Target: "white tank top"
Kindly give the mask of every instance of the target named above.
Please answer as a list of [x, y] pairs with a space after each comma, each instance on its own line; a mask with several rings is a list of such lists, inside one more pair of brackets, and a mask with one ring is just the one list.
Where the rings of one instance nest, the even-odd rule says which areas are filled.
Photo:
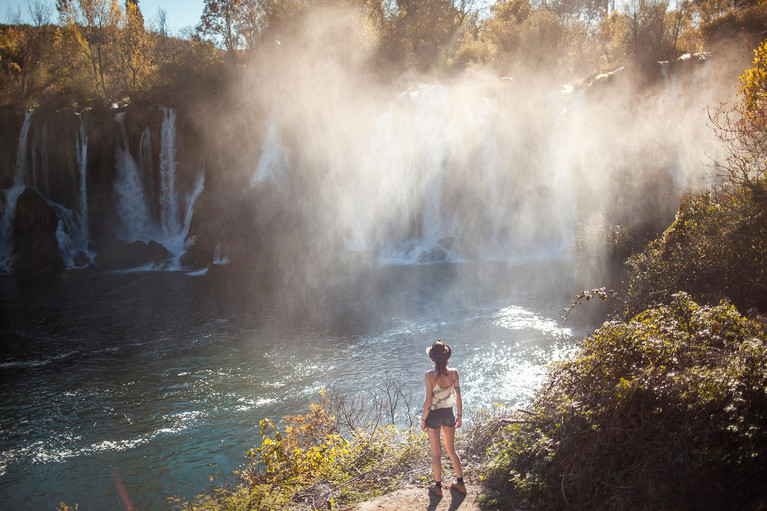
[[452, 408], [455, 404], [455, 390], [453, 384], [446, 388], [442, 388], [436, 382], [432, 390], [432, 403], [430, 410], [445, 408]]

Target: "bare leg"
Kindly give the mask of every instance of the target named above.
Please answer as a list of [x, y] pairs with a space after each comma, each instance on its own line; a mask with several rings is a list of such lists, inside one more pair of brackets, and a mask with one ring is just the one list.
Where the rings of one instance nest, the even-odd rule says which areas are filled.
[[455, 432], [455, 428], [442, 425], [442, 430], [444, 437], [444, 442], [445, 448], [450, 458], [453, 469], [457, 478], [463, 478], [461, 462], [456, 452], [454, 442]]
[[427, 428], [429, 439], [432, 465], [434, 476], [434, 480], [441, 483], [441, 457], [442, 451], [440, 443], [440, 429]]

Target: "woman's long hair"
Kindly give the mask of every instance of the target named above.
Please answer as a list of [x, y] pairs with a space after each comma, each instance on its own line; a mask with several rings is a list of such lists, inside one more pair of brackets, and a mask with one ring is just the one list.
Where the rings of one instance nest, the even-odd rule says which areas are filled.
[[441, 360], [439, 361], [435, 361], [435, 371], [438, 376], [441, 374], [446, 376], [450, 374], [447, 368], [448, 360]]

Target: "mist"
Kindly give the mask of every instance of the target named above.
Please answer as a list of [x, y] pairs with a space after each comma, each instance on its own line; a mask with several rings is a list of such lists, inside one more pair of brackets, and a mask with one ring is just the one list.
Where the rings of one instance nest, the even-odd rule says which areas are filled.
[[[240, 189], [257, 210], [258, 247], [267, 246], [284, 287], [300, 290], [346, 284], [349, 278], [357, 279], [367, 264], [389, 265], [495, 261], [526, 262], [582, 258], [589, 263], [581, 285], [591, 287], [606, 284], [604, 239], [592, 234], [619, 228], [640, 235], [660, 232], [671, 223], [681, 197], [713, 186], [710, 162], [720, 154], [720, 145], [708, 123], [707, 107], [734, 99], [739, 75], [748, 63], [737, 44], [726, 45], [709, 55], [689, 56], [648, 69], [621, 69], [567, 83], [557, 81], [562, 71], [541, 69], [506, 77], [475, 67], [458, 74], [443, 72], [386, 76], [375, 66], [376, 40], [366, 20], [355, 12], [320, 8], [305, 13], [288, 26], [276, 26], [223, 101], [199, 105], [198, 123], [207, 125], [206, 140], [220, 152], [207, 172]], [[224, 252], [236, 250], [230, 242], [221, 241]], [[578, 237], [580, 254], [573, 252]]]

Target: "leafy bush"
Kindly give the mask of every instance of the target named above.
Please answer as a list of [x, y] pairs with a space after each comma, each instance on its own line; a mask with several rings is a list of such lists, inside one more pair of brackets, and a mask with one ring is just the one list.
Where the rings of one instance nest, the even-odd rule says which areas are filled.
[[629, 323], [607, 322], [584, 342], [582, 351], [576, 358], [554, 365], [526, 420], [508, 427], [492, 450], [493, 459], [487, 468], [488, 489], [500, 496], [516, 494], [526, 498], [534, 509], [753, 509], [767, 504], [767, 326], [742, 317], [732, 305], [700, 306], [683, 293], [675, 295], [671, 304], [644, 311]]
[[672, 294], [678, 291], [688, 292], [696, 301], [712, 304], [726, 297], [741, 310], [755, 309], [767, 313], [767, 218], [759, 205], [747, 194], [734, 193], [726, 196], [707, 194], [686, 197], [682, 200], [675, 220], [662, 236], [649, 244], [642, 252], [628, 259], [629, 277], [625, 301], [627, 318], [654, 304], [668, 303]]

